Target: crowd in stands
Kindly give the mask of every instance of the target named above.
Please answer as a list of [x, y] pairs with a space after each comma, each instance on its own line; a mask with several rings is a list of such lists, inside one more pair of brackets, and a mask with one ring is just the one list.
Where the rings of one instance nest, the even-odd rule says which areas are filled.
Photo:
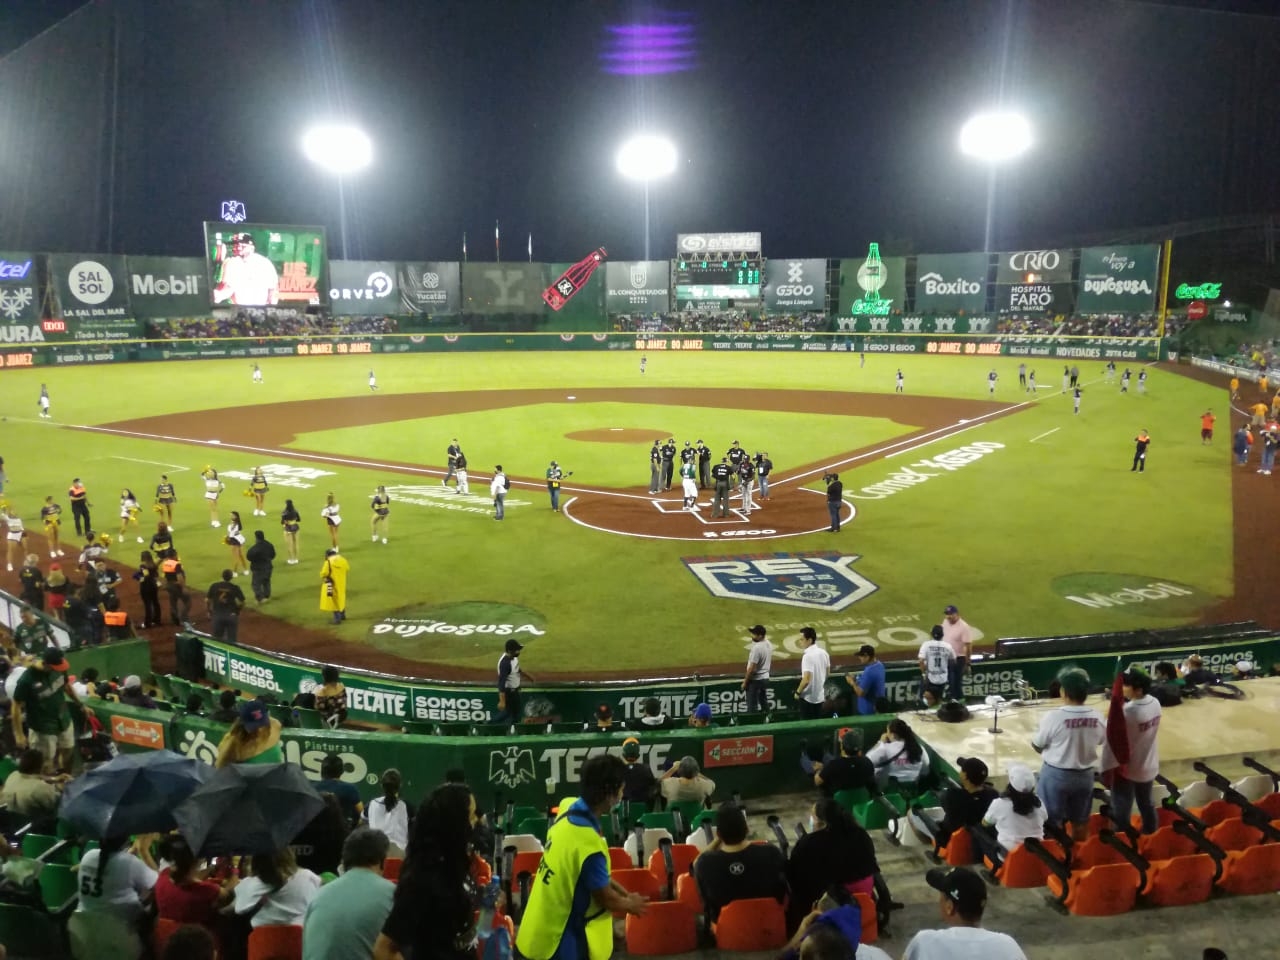
[[299, 308], [240, 308], [234, 311], [217, 311], [211, 316], [148, 321], [145, 330], [145, 339], [162, 340], [283, 337], [310, 338], [338, 335], [365, 334], [373, 335], [393, 333], [398, 329], [397, 321], [390, 317], [336, 317], [323, 313], [309, 313]]
[[[994, 332], [1006, 335], [1038, 335], [1081, 336], [1110, 338], [1156, 337], [1159, 329], [1159, 318], [1155, 314], [1054, 315], [1042, 313], [1020, 314], [1001, 314]], [[1171, 314], [1166, 317], [1165, 337], [1175, 336], [1188, 323], [1183, 315]]]
[[622, 314], [611, 317], [614, 332], [633, 333], [809, 333], [830, 332], [833, 328], [833, 320], [825, 314], [816, 312], [783, 315], [751, 314], [744, 310], [704, 311], [685, 310], [672, 313], [646, 314]]

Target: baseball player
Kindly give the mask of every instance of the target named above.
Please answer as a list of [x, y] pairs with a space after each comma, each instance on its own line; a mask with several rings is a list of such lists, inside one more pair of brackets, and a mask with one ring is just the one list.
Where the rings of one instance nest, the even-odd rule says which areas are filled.
[[1073, 403], [1074, 407], [1073, 414], [1079, 415], [1081, 404], [1082, 388], [1077, 384], [1074, 388], [1073, 393]]
[[681, 464], [680, 471], [683, 493], [683, 509], [695, 511], [699, 509], [697, 505], [698, 489], [696, 481], [696, 468], [693, 460], [687, 460]]
[[461, 453], [461, 449], [458, 441], [455, 437], [449, 445], [447, 449], [447, 460], [448, 470], [446, 476], [442, 480], [442, 486], [448, 486], [448, 480], [452, 478], [456, 480], [456, 466], [458, 457]]
[[757, 508], [753, 501], [756, 473], [756, 469], [750, 458], [744, 456], [740, 463], [738, 468], [743, 509], [744, 513], [748, 513]]
[[252, 366], [252, 382], [254, 385], [263, 383], [263, 375], [259, 364], [255, 362]]
[[1126, 367], [1121, 376], [1120, 383], [1120, 393], [1128, 393], [1129, 384], [1131, 377], [1131, 371]]
[[1139, 370], [1138, 381], [1138, 388], [1137, 392], [1140, 394], [1145, 394], [1146, 390], [1147, 372], [1145, 369]]
[[900, 393], [904, 393], [904, 375], [901, 369], [899, 368], [896, 374], [896, 379], [895, 392]]
[[371, 392], [377, 392], [378, 387], [374, 370], [370, 370], [368, 376], [368, 384]]
[[42, 383], [40, 395], [38, 400], [39, 416], [48, 420], [51, 416], [50, 409], [50, 399], [46, 384]]
[[455, 468], [455, 472], [456, 486], [455, 493], [462, 495], [469, 495], [469, 486], [467, 468], [467, 460], [463, 452], [459, 450], [457, 457]]
[[769, 479], [774, 466], [767, 451], [761, 451], [755, 458], [756, 475], [759, 483], [762, 500], [769, 500]]
[[988, 384], [989, 394], [993, 396], [994, 394], [998, 377], [996, 369], [989, 370], [988, 379]]

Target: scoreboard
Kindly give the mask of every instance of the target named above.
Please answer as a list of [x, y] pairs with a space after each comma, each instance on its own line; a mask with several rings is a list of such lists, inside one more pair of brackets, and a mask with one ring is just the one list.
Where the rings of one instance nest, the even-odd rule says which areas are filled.
[[758, 253], [731, 258], [720, 255], [709, 256], [704, 258], [681, 258], [676, 265], [676, 285], [725, 285], [757, 287], [761, 284], [762, 260]]

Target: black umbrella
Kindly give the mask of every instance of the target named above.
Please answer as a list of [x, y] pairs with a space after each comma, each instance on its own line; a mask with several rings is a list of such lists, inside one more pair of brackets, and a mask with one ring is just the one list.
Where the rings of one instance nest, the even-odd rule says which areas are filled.
[[218, 770], [173, 811], [179, 830], [193, 850], [202, 856], [272, 853], [287, 846], [323, 807], [324, 801], [296, 764], [235, 764]]
[[156, 750], [143, 753], [123, 754], [100, 766], [90, 770], [68, 784], [60, 801], [59, 817], [85, 836], [101, 839], [109, 837], [173, 830], [175, 824], [173, 809], [215, 772], [211, 766], [168, 750]]

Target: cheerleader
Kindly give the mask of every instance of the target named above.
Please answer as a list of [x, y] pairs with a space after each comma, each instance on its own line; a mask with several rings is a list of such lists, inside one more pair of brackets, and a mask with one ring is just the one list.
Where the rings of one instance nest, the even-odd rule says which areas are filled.
[[327, 498], [327, 503], [321, 514], [328, 526], [332, 545], [335, 549], [339, 547], [339, 528], [341, 523], [340, 508], [333, 493], [328, 493]]
[[59, 538], [62, 507], [56, 503], [51, 495], [45, 498], [45, 503], [41, 510], [41, 520], [43, 524], [48, 545], [50, 558], [60, 557], [66, 555], [61, 548]]
[[291, 499], [287, 499], [281, 518], [282, 531], [288, 556], [287, 563], [293, 565], [298, 563], [298, 538], [301, 518]]
[[372, 512], [371, 521], [372, 541], [376, 542], [380, 539], [383, 544], [387, 543], [387, 534], [390, 499], [385, 487], [380, 485], [376, 490], [371, 502]]
[[[118, 535], [118, 542], [123, 542], [127, 530], [131, 525], [137, 535], [139, 526], [138, 515], [140, 509], [136, 497], [129, 488], [122, 489], [120, 500], [120, 529]], [[146, 542], [139, 534], [136, 538], [138, 544]]]
[[225, 489], [225, 485], [220, 481], [216, 470], [210, 466], [206, 466], [201, 475], [204, 479], [206, 492], [205, 497], [209, 505], [211, 527], [216, 528], [221, 526], [218, 509], [218, 502], [221, 492]]
[[14, 571], [14, 559], [22, 554], [23, 541], [26, 535], [23, 522], [11, 506], [6, 505], [4, 509], [4, 518], [7, 529], [6, 539], [7, 543], [7, 569], [10, 572]]
[[176, 551], [172, 535], [172, 528], [162, 520], [157, 523], [157, 530], [152, 536], [149, 543], [149, 550], [153, 557], [162, 560], [168, 556], [171, 551]]
[[254, 516], [266, 516], [265, 503], [265, 497], [270, 488], [265, 476], [261, 471], [261, 467], [255, 467], [250, 482], [250, 489], [255, 501]]
[[174, 487], [167, 475], [161, 475], [160, 480], [155, 492], [155, 509], [170, 530], [173, 530], [172, 518], [174, 505], [176, 501], [176, 495]]
[[238, 577], [242, 571], [248, 573], [248, 567], [242, 550], [246, 541], [238, 511], [231, 511], [224, 542], [230, 549], [232, 561], [231, 566], [233, 577]]

